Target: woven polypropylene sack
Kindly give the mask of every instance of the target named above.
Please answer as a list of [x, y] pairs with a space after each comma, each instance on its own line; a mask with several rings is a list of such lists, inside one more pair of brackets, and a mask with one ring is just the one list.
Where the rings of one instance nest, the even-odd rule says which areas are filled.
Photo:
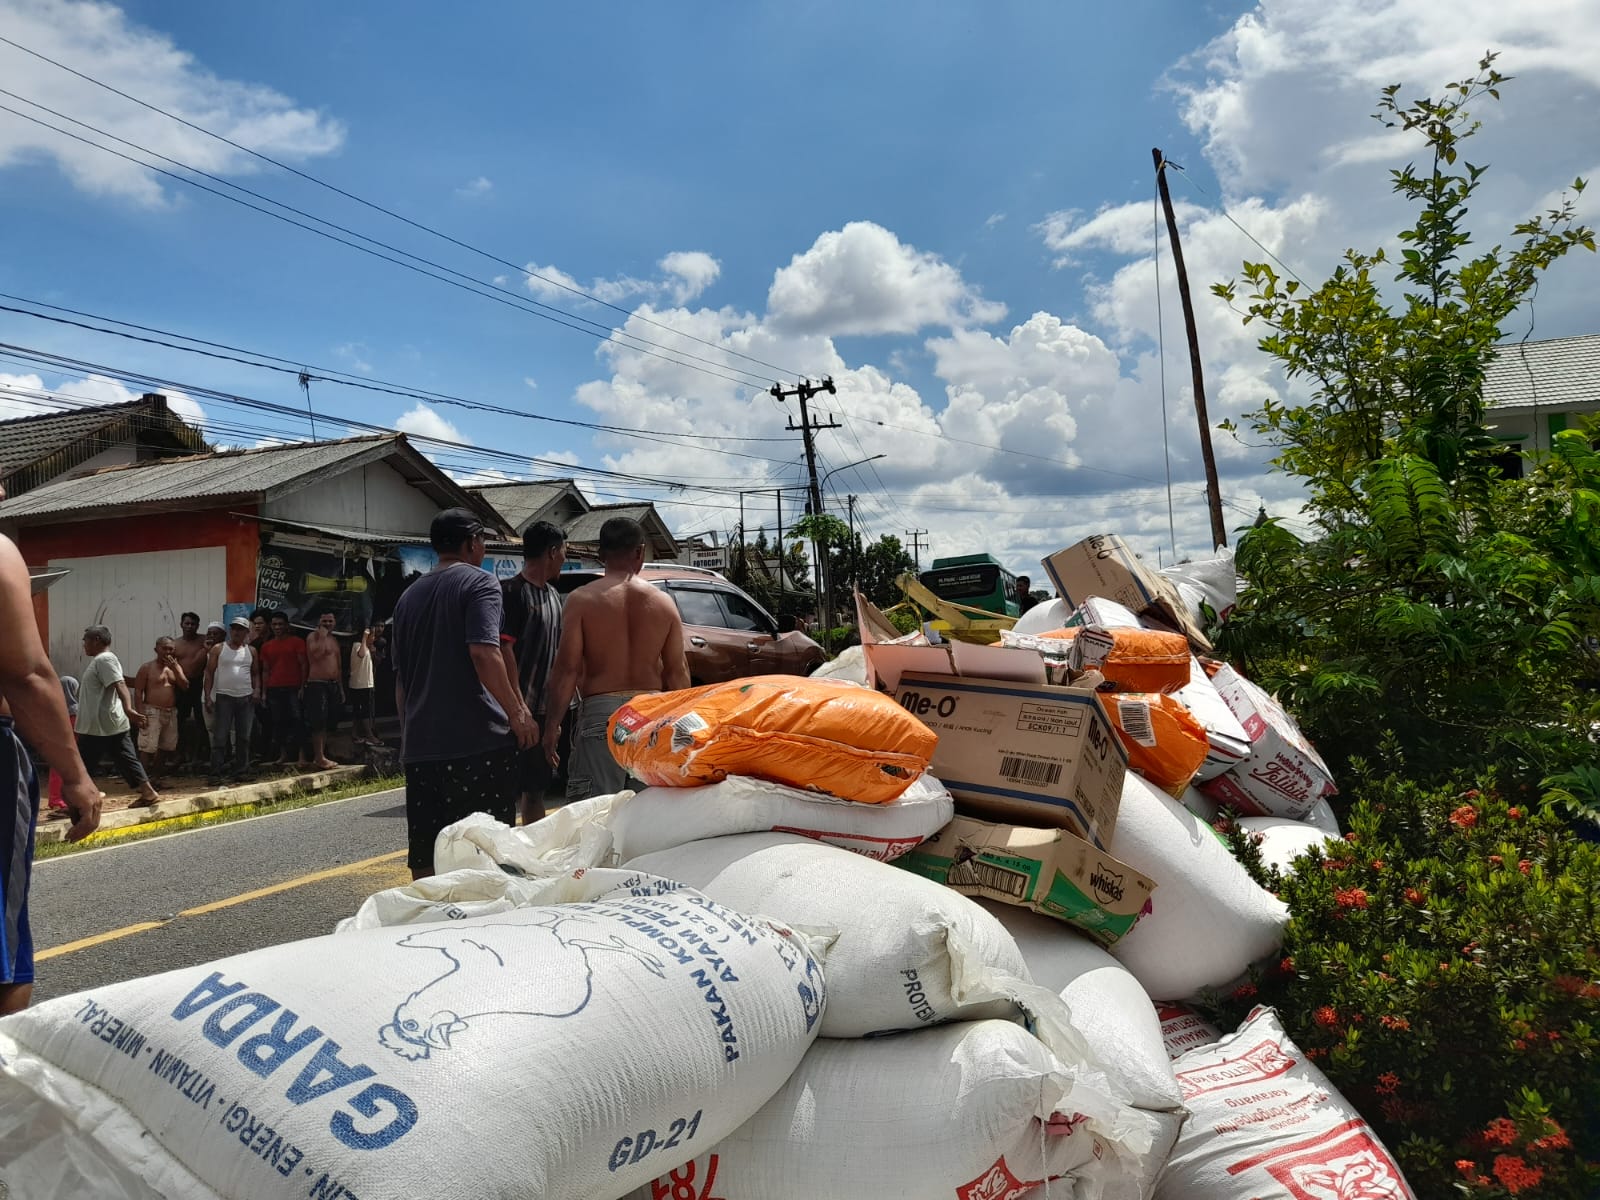
[[[283, 1200], [290, 1196], [562, 1198], [609, 1200], [678, 1165], [733, 1132], [783, 1085], [816, 1035], [825, 999], [820, 963], [802, 936], [661, 880], [598, 870], [550, 885], [595, 898], [583, 902], [526, 907], [489, 917], [368, 929], [287, 944], [50, 1001], [0, 1022], [0, 1173], [16, 1196], [31, 1199], [30, 1181], [66, 1164], [79, 1175], [47, 1195], [105, 1197], [103, 1164], [113, 1164], [160, 1195], [237, 1200]], [[530, 1121], [529, 1103], [547, 1106], [546, 1118]]]
[[949, 1021], [1030, 1015], [1042, 1039], [1066, 1062], [1090, 1062], [1094, 1057], [1081, 1035], [1071, 1028], [1066, 1006], [1055, 993], [1034, 984], [1013, 938], [994, 917], [969, 898], [919, 876], [835, 847], [788, 835], [765, 833], [704, 840], [631, 860], [629, 868], [685, 882], [734, 909], [762, 913], [798, 926], [835, 930], [839, 935], [828, 951], [829, 1006], [822, 1025], [824, 1037], [854, 1038], [927, 1027]]
[[1190, 683], [1191, 652], [1186, 638], [1179, 634], [1139, 628], [1093, 626], [1085, 628], [1063, 628], [1038, 634], [1041, 638], [1070, 640], [1077, 644], [1081, 666], [1097, 669], [1118, 691], [1141, 692], [1172, 692]]
[[1257, 1008], [1235, 1033], [1183, 1055], [1173, 1064], [1190, 1113], [1155, 1192], [1158, 1200], [1341, 1200], [1412, 1200], [1412, 1193], [1391, 1154], [1361, 1116], [1285, 1034], [1273, 1010]]
[[817, 1042], [789, 1082], [755, 1117], [719, 1145], [634, 1193], [628, 1200], [702, 1200], [890, 1200], [969, 1200], [1057, 1196], [1079, 1200], [1134, 1200], [1140, 1194], [1132, 1179], [1158, 1170], [1172, 1136], [1133, 1109], [1118, 1115], [1115, 1129], [1107, 1132], [1077, 1112], [1074, 1075], [1022, 1028], [1004, 1021], [966, 1022], [885, 1039]]
[[934, 776], [925, 772], [894, 800], [870, 806], [745, 776], [731, 776], [721, 782], [694, 788], [648, 788], [614, 807], [610, 817], [610, 830], [617, 854], [623, 861], [697, 840], [753, 832], [781, 832], [807, 837], [887, 862], [908, 852], [949, 823], [955, 810], [952, 796]]
[[1130, 970], [1153, 999], [1178, 1000], [1238, 978], [1254, 962], [1278, 950], [1289, 912], [1282, 902], [1258, 886], [1209, 827], [1173, 799], [1132, 773], [1126, 776], [1111, 850], [1120, 860], [1158, 883], [1150, 911], [1110, 952]]
[[879, 803], [894, 799], [928, 767], [938, 736], [887, 696], [840, 680], [760, 676], [697, 688], [636, 696], [613, 715], [608, 732], [613, 757], [636, 779], [653, 786], [680, 787], [714, 783], [732, 775], [752, 776], [863, 803]]
[[1161, 1024], [1162, 1041], [1169, 1059], [1176, 1060], [1195, 1048], [1213, 1044], [1221, 1039], [1222, 1032], [1189, 1006], [1174, 1002], [1159, 1004], [1157, 1011]]
[[1008, 904], [979, 901], [1014, 936], [1035, 983], [1057, 992], [1067, 1004], [1073, 1024], [1138, 1107], [1162, 1111], [1180, 1108], [1181, 1101], [1163, 1043], [1156, 1007], [1127, 969], [1106, 951], [1059, 920]]
[[1205, 731], [1182, 703], [1172, 696], [1162, 694], [1102, 695], [1103, 706], [1128, 755], [1128, 769], [1140, 774], [1169, 795], [1183, 795], [1210, 751]]
[[1238, 820], [1239, 827], [1258, 839], [1257, 843], [1264, 864], [1278, 869], [1285, 874], [1292, 874], [1294, 861], [1308, 850], [1326, 846], [1331, 837], [1325, 831], [1308, 822], [1272, 817], [1243, 817]]

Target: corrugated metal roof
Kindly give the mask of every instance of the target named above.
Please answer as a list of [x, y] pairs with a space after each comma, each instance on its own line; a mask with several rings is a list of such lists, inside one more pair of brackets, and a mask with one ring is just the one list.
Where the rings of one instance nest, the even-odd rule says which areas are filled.
[[559, 479], [486, 485], [467, 489], [488, 503], [505, 518], [512, 530], [522, 530], [535, 519], [553, 501], [563, 494], [570, 492], [586, 508], [588, 503], [571, 479]]
[[1600, 333], [1530, 342], [1505, 344], [1498, 348], [1498, 356], [1486, 371], [1482, 394], [1487, 408], [1494, 409], [1538, 407], [1559, 410], [1600, 403]]
[[656, 526], [661, 527], [662, 523], [652, 504], [646, 503], [635, 504], [624, 503], [597, 506], [573, 520], [566, 528], [568, 540], [582, 544], [591, 544], [598, 540], [601, 526], [609, 519], [620, 517], [630, 518], [647, 527], [654, 516]]
[[204, 447], [203, 436], [172, 414], [161, 400], [143, 398], [120, 404], [87, 406], [0, 421], [0, 478], [5, 478], [89, 439], [109, 427], [133, 420], [140, 428], [167, 433], [173, 442], [195, 451]]
[[50, 516], [63, 516], [138, 506], [157, 506], [199, 499], [252, 498], [339, 468], [365, 457], [382, 457], [384, 451], [401, 440], [394, 434], [232, 451], [110, 468], [80, 477], [57, 481], [0, 504], [0, 520], [20, 520]]

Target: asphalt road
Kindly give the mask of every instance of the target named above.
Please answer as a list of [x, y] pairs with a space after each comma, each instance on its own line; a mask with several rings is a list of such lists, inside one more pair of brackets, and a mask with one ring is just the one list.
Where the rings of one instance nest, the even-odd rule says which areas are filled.
[[372, 892], [406, 883], [404, 791], [394, 790], [52, 859], [35, 864], [30, 902], [37, 961], [35, 1001], [141, 976], [189, 966], [264, 946], [328, 933]]

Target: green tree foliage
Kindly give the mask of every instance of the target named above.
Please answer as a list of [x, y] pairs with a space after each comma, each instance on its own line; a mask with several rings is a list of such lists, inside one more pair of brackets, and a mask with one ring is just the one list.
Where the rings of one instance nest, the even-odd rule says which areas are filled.
[[1469, 107], [1498, 97], [1505, 81], [1489, 54], [1470, 78], [1447, 85], [1443, 98], [1401, 102], [1399, 84], [1383, 90], [1376, 116], [1387, 126], [1422, 137], [1428, 160], [1392, 172], [1392, 186], [1417, 212], [1413, 225], [1399, 234], [1400, 257], [1350, 250], [1329, 278], [1316, 288], [1281, 276], [1267, 263], [1244, 263], [1241, 278], [1212, 290], [1267, 331], [1259, 343], [1311, 397], [1305, 404], [1270, 400], [1244, 420], [1275, 451], [1274, 466], [1304, 481], [1316, 536], [1301, 540], [1275, 520], [1246, 533], [1237, 560], [1249, 584], [1219, 646], [1288, 699], [1333, 760], [1384, 754], [1418, 772], [1446, 772], [1499, 761], [1521, 781], [1558, 773], [1587, 751], [1600, 668], [1589, 639], [1600, 632], [1600, 461], [1583, 433], [1565, 432], [1526, 480], [1504, 480], [1493, 459], [1504, 450], [1486, 426], [1482, 384], [1507, 318], [1529, 299], [1545, 269], [1573, 249], [1595, 250], [1594, 232], [1575, 218], [1579, 179], [1554, 207], [1517, 225], [1507, 241], [1477, 251], [1465, 219], [1485, 171], [1461, 156], [1478, 127]]
[[853, 621], [853, 601], [850, 584], [853, 571], [863, 593], [879, 608], [890, 607], [901, 598], [895, 582], [900, 575], [914, 569], [914, 560], [897, 537], [885, 534], [874, 542], [867, 542], [859, 532], [853, 534], [846, 522], [830, 514], [804, 516], [794, 526], [794, 535], [816, 540], [827, 549], [832, 610], [847, 621]]

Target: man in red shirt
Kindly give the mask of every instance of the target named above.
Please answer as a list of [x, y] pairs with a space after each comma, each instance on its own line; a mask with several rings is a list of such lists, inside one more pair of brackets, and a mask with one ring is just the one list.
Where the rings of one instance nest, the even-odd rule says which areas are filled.
[[305, 641], [291, 631], [287, 616], [280, 611], [270, 617], [271, 638], [261, 646], [260, 655], [268, 709], [271, 716], [271, 728], [278, 751], [275, 765], [289, 765], [291, 751], [297, 755], [296, 765], [302, 769], [309, 765], [307, 740], [302, 717], [303, 692], [309, 675], [309, 664]]

